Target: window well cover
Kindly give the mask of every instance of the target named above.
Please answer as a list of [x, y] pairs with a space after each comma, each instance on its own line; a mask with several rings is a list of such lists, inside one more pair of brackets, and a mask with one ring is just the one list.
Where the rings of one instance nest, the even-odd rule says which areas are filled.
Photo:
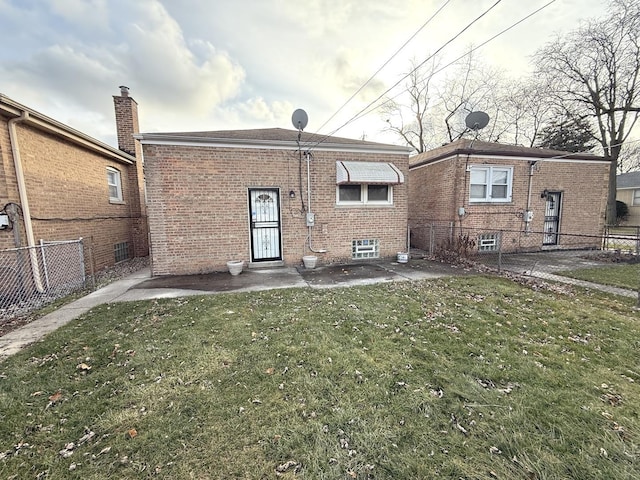
[[336, 184], [400, 184], [404, 183], [404, 177], [401, 171], [392, 163], [380, 162], [342, 161], [336, 162]]

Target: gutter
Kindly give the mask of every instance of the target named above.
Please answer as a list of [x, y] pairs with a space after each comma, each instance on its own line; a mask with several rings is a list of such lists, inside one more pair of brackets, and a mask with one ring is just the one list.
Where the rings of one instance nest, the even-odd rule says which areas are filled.
[[16, 124], [29, 120], [29, 112], [23, 110], [20, 116], [11, 119], [7, 122], [10, 142], [16, 175], [16, 178], [27, 239], [27, 246], [29, 247], [30, 259], [34, 282], [38, 292], [43, 293], [44, 289], [40, 275], [40, 270], [35, 249], [35, 242], [32, 225], [26, 186], [17, 138]]
[[102, 142], [66, 125], [16, 102], [4, 95], [0, 93], [0, 112], [4, 112], [11, 116], [19, 117], [24, 113], [28, 114], [26, 118], [27, 122], [35, 127], [63, 137], [75, 144], [84, 147], [101, 155], [105, 155], [113, 160], [126, 164], [134, 164], [136, 160], [135, 157]]
[[[286, 140], [274, 140], [214, 137], [189, 135], [188, 133], [183, 134], [161, 133], [141, 133], [133, 135], [135, 139], [139, 140], [141, 144], [146, 145], [196, 146], [226, 148], [269, 149], [298, 149], [297, 142]], [[411, 148], [392, 145], [380, 144], [334, 143], [328, 141], [315, 145], [312, 149], [316, 151], [348, 152], [401, 155], [408, 155], [412, 150]]]

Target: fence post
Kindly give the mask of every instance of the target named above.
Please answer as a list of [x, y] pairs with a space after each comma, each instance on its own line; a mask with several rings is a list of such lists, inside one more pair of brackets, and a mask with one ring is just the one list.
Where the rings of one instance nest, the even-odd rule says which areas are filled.
[[80, 237], [78, 243], [79, 256], [80, 260], [80, 264], [82, 279], [83, 287], [86, 287], [86, 275], [84, 253], [84, 242], [82, 237]]
[[502, 260], [502, 241], [503, 233], [501, 230], [498, 234], [498, 270], [499, 274], [501, 272]]
[[435, 228], [433, 224], [430, 224], [429, 229], [429, 253], [432, 254], [434, 253], [434, 247], [435, 235], [434, 228]]
[[50, 289], [50, 285], [48, 272], [46, 256], [46, 253], [43, 239], [40, 239], [40, 249], [42, 257], [43, 269], [45, 277], [46, 287], [48, 291]]

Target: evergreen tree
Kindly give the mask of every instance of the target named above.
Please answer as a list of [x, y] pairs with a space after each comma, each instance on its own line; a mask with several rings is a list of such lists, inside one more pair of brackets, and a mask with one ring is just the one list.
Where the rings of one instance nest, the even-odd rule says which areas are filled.
[[553, 122], [552, 122], [541, 130], [537, 136], [536, 146], [542, 148], [565, 151], [575, 153], [589, 152], [596, 147], [593, 134], [589, 125], [585, 120], [579, 119], [567, 119]]

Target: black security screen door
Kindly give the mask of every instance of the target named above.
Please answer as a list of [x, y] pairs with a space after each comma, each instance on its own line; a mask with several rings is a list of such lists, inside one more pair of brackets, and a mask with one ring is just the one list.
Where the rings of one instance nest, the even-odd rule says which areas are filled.
[[249, 210], [251, 241], [251, 248], [252, 262], [282, 260], [281, 247], [281, 231], [279, 205], [279, 193], [278, 189], [249, 189]]
[[546, 198], [543, 245], [557, 245], [559, 242], [559, 227], [561, 203], [561, 192], [548, 192]]

